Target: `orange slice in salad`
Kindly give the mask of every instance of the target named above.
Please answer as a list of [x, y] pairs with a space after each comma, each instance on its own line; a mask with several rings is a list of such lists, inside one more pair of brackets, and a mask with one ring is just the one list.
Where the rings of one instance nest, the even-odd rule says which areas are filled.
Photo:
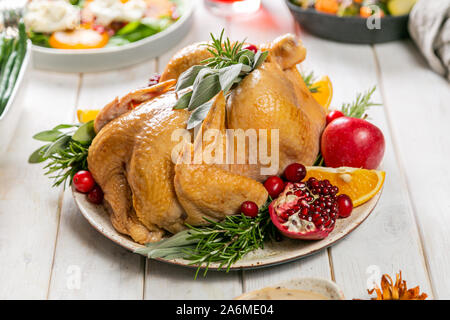
[[381, 189], [384, 183], [385, 177], [385, 171], [361, 169], [346, 167], [336, 168], [314, 167], [307, 167], [307, 175], [305, 179], [306, 180], [313, 177], [319, 180], [328, 179], [332, 185], [339, 187], [339, 194], [347, 194], [352, 199], [354, 207], [361, 205], [375, 196]]
[[101, 48], [105, 46], [109, 41], [109, 37], [106, 32], [102, 33], [97, 32], [91, 29], [82, 28], [71, 31], [58, 31], [53, 33], [50, 38], [49, 41], [50, 46], [57, 49], [88, 49]]
[[336, 14], [339, 9], [339, 2], [336, 0], [316, 0], [315, 5], [315, 9], [318, 11], [330, 14]]
[[311, 85], [312, 88], [317, 88], [317, 92], [313, 92], [312, 95], [317, 102], [325, 108], [325, 110], [328, 110], [329, 105], [331, 104], [333, 93], [333, 89], [332, 84], [328, 76], [324, 76]]
[[101, 110], [77, 110], [77, 117], [80, 123], [84, 123], [88, 122], [92, 120], [95, 120], [100, 111]]

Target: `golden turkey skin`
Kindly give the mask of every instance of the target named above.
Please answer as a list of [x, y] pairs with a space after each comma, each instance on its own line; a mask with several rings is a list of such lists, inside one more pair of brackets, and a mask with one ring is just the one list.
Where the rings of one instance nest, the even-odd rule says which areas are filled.
[[[264, 163], [211, 163], [204, 161], [197, 163], [186, 163], [180, 160], [187, 155], [193, 155], [197, 147], [206, 148], [209, 142], [202, 142], [200, 135], [194, 138], [201, 143], [184, 142], [174, 162], [173, 153], [180, 142], [173, 139], [174, 130], [185, 129], [190, 111], [173, 109], [180, 94], [175, 91], [176, 80], [182, 72], [208, 58], [211, 54], [203, 46], [196, 44], [179, 51], [168, 64], [158, 85], [134, 91], [119, 99], [114, 100], [102, 109], [95, 122], [96, 136], [89, 150], [88, 167], [105, 194], [105, 204], [110, 214], [112, 223], [118, 232], [129, 235], [133, 240], [141, 244], [158, 241], [168, 232], [177, 233], [185, 228], [185, 224], [202, 225], [206, 223], [204, 217], [217, 220], [239, 213], [241, 202], [252, 201], [259, 206], [265, 204], [268, 194], [261, 182], [267, 178], [260, 170], [272, 164]], [[278, 130], [279, 160], [275, 173], [280, 174], [288, 164], [296, 161], [310, 166], [318, 155], [320, 136], [325, 125], [325, 110], [313, 99], [295, 66], [305, 59], [306, 52], [300, 41], [292, 35], [285, 35], [259, 48], [270, 53], [264, 63], [250, 74], [226, 97], [221, 92], [213, 100], [213, 105], [201, 126], [201, 132], [213, 129], [225, 136], [227, 129], [255, 129]], [[249, 151], [247, 143], [244, 152], [248, 155]], [[269, 134], [268, 146], [273, 136]]]

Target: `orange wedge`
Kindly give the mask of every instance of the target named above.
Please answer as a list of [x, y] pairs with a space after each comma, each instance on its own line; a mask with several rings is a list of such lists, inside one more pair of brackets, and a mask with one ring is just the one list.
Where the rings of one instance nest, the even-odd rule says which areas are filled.
[[385, 177], [385, 171], [361, 169], [346, 167], [336, 168], [314, 167], [307, 167], [307, 175], [305, 179], [306, 180], [313, 177], [319, 180], [328, 179], [332, 185], [339, 187], [339, 194], [347, 194], [352, 199], [354, 207], [361, 205], [375, 196], [381, 189], [384, 183]]
[[317, 88], [317, 92], [313, 92], [312, 95], [318, 103], [324, 107], [326, 111], [327, 110], [332, 100], [333, 93], [333, 89], [332, 84], [328, 76], [324, 76], [316, 82], [312, 84], [311, 88]]
[[77, 110], [77, 117], [80, 123], [85, 123], [95, 119], [97, 116], [100, 110]]

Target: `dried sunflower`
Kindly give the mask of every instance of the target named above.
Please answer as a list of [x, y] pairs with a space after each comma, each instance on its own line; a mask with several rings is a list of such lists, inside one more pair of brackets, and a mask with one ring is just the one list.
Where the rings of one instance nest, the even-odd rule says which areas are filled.
[[372, 300], [424, 300], [429, 296], [425, 293], [420, 294], [420, 290], [419, 285], [411, 289], [407, 289], [406, 281], [402, 280], [401, 270], [400, 273], [396, 275], [396, 281], [394, 285], [392, 278], [387, 274], [383, 274], [381, 281], [381, 290], [378, 286], [372, 290], [368, 290], [368, 293], [371, 294], [375, 291], [378, 297], [372, 298]]

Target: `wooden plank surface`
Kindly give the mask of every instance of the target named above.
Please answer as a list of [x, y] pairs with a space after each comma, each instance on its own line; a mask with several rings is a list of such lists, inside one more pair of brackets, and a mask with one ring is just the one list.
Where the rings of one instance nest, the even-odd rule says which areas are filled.
[[[49, 299], [141, 299], [143, 295], [143, 289], [144, 279], [143, 275], [145, 259], [126, 250], [116, 245], [92, 228], [82, 216], [74, 203], [70, 189], [64, 193], [64, 199], [61, 216], [60, 231], [58, 235], [54, 266], [52, 274]], [[77, 109], [99, 109], [115, 97], [123, 95], [132, 90], [146, 85], [150, 76], [154, 73], [155, 61], [152, 60], [130, 68], [101, 73], [83, 74], [81, 83]], [[72, 113], [73, 119], [76, 115]]]
[[0, 176], [2, 180], [0, 187], [0, 299], [46, 299], [53, 260], [53, 255], [61, 208], [60, 189], [51, 188], [52, 182], [43, 173], [42, 165], [29, 165], [27, 161], [30, 154], [42, 144], [30, 138], [36, 133], [48, 129], [62, 122], [66, 123], [71, 121], [72, 114], [75, 103], [79, 78], [78, 74], [66, 75], [36, 71], [28, 74], [30, 83], [23, 111], [12, 141], [6, 154], [2, 154], [2, 161], [0, 165]]
[[[252, 15], [245, 17], [234, 17], [229, 20], [229, 31], [230, 35], [233, 40], [241, 40], [246, 39], [250, 43], [254, 43], [258, 44], [272, 41], [279, 36], [288, 33], [295, 33], [295, 23], [287, 8], [282, 1], [275, 1], [263, 1], [263, 6], [260, 11]], [[279, 266], [243, 272], [243, 291], [245, 292], [261, 288], [267, 286], [273, 286], [280, 282], [291, 279], [303, 277], [315, 277], [331, 279], [331, 273], [327, 250], [324, 250], [319, 253], [304, 259]]]
[[[385, 118], [385, 109], [381, 107], [373, 107], [369, 112], [370, 120], [383, 131], [386, 142], [386, 150], [381, 169], [387, 172], [387, 176], [382, 197], [374, 212], [361, 226], [345, 239], [330, 249], [334, 270], [335, 280], [345, 293], [348, 298], [367, 298], [367, 282], [371, 277], [376, 276], [376, 272], [394, 274], [402, 269], [404, 277], [420, 285], [427, 293], [431, 291], [421, 249], [420, 240], [410, 206], [406, 186], [399, 173], [400, 168], [392, 146], [391, 134]], [[333, 43], [304, 34], [304, 43], [308, 50], [306, 69], [315, 71], [320, 75], [328, 74], [333, 84], [334, 90], [332, 107], [339, 107], [344, 102], [350, 102], [355, 99], [356, 93], [365, 91], [378, 84], [376, 64], [371, 47], [367, 46]], [[377, 90], [372, 100], [382, 103], [381, 91]]]
[[[198, 280], [194, 280], [195, 270], [166, 264], [148, 260], [147, 263], [145, 283], [145, 299], [230, 299], [241, 294], [242, 290], [241, 285], [241, 272], [231, 272], [227, 274], [220, 272], [209, 272], [206, 278], [199, 276]], [[188, 36], [177, 46], [158, 59], [158, 71], [161, 72], [174, 53], [186, 46], [196, 42], [209, 40], [211, 32], [217, 35], [227, 24], [227, 20], [211, 15], [204, 6], [203, 1], [197, 1], [197, 5], [193, 25]]]
[[402, 179], [406, 178], [411, 204], [415, 214], [423, 243], [428, 266], [436, 298], [441, 299], [450, 299], [450, 282], [445, 275], [450, 268], [450, 237], [449, 233], [450, 219], [449, 211], [450, 205], [449, 191], [450, 185], [450, 172], [449, 168], [450, 150], [450, 84], [442, 77], [434, 73], [428, 66], [413, 44], [409, 40], [375, 46], [375, 51], [381, 69], [380, 73], [389, 123], [391, 129], [395, 137], [393, 146], [400, 161]]

